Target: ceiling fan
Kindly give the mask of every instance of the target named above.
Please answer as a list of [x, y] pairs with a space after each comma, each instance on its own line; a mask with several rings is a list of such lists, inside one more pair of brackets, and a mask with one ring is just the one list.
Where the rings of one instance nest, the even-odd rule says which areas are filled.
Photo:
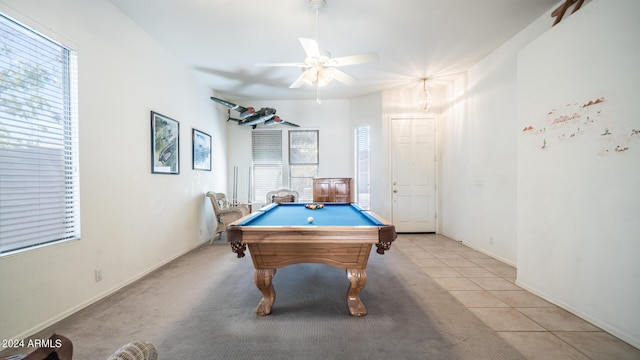
[[318, 22], [319, 12], [326, 4], [326, 0], [309, 0], [310, 8], [316, 11], [316, 39], [304, 38], [300, 37], [299, 40], [305, 52], [306, 56], [304, 62], [296, 63], [280, 63], [260, 64], [258, 65], [265, 66], [299, 67], [303, 69], [302, 73], [288, 88], [298, 88], [305, 84], [310, 85], [314, 85], [318, 88], [328, 85], [331, 81], [336, 80], [346, 85], [350, 85], [358, 81], [354, 77], [336, 68], [339, 67], [365, 63], [374, 61], [378, 59], [378, 55], [373, 52], [341, 57], [331, 58], [331, 54], [325, 51], [321, 51], [318, 45]]

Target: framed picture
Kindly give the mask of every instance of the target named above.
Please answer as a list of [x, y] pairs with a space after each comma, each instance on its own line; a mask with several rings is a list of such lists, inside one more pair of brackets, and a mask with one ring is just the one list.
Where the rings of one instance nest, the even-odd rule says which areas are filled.
[[151, 143], [152, 149], [151, 153], [152, 157], [152, 173], [167, 174], [179, 174], [179, 122], [170, 118], [155, 112], [151, 110]]
[[193, 145], [192, 149], [193, 161], [193, 169], [198, 170], [211, 171], [211, 136], [203, 132], [193, 128], [192, 133], [192, 137]]

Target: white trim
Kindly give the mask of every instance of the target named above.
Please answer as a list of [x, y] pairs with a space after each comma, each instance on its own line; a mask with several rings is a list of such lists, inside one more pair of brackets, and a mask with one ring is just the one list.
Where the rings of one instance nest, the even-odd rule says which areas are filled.
[[155, 265], [148, 268], [137, 275], [111, 288], [104, 291], [93, 297], [70, 308], [63, 312], [44, 321], [25, 331], [10, 338], [19, 339], [23, 339], [41, 331], [54, 324], [103, 299], [113, 294], [158, 269], [202, 245], [209, 242], [209, 238], [204, 240], [200, 239], [199, 242], [192, 247], [173, 256]]
[[0, 11], [7, 17], [25, 27], [32, 29], [45, 36], [51, 40], [69, 49], [78, 52], [78, 45], [69, 38], [42, 24], [42, 23], [31, 17], [0, 1]]
[[390, 199], [389, 204], [389, 220], [393, 223], [393, 177], [391, 162], [392, 139], [391, 136], [391, 121], [395, 119], [402, 120], [433, 119], [434, 123], [434, 142], [435, 152], [434, 180], [436, 188], [434, 191], [434, 195], [435, 209], [437, 216], [434, 220], [435, 222], [435, 233], [439, 234], [441, 227], [441, 208], [440, 193], [441, 189], [440, 182], [440, 172], [439, 165], [441, 162], [441, 151], [439, 139], [439, 129], [438, 118], [435, 114], [427, 113], [423, 116], [413, 115], [388, 115], [386, 119], [387, 147], [385, 155], [389, 170], [387, 175], [388, 181], [388, 186], [387, 188]]

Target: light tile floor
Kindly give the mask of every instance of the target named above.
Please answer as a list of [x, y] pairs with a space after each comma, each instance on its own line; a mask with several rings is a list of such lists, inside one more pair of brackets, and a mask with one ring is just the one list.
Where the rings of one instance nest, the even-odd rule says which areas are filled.
[[622, 341], [574, 315], [515, 285], [516, 269], [511, 266], [444, 236], [435, 234], [399, 234], [393, 247], [401, 251], [432, 278], [509, 343], [529, 359], [584, 359], [599, 360], [608, 359], [623, 360], [640, 359], [640, 350]]

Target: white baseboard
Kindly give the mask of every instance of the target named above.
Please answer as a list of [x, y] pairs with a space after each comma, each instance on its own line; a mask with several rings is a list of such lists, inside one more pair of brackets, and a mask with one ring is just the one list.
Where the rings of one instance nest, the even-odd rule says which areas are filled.
[[157, 264], [150, 267], [139, 274], [81, 303], [55, 316], [50, 318], [23, 332], [13, 337], [13, 339], [24, 339], [64, 319], [85, 308], [110, 295], [129, 285], [165, 265], [203, 244], [208, 243], [210, 239], [201, 240], [199, 243], [190, 248], [183, 251]]

